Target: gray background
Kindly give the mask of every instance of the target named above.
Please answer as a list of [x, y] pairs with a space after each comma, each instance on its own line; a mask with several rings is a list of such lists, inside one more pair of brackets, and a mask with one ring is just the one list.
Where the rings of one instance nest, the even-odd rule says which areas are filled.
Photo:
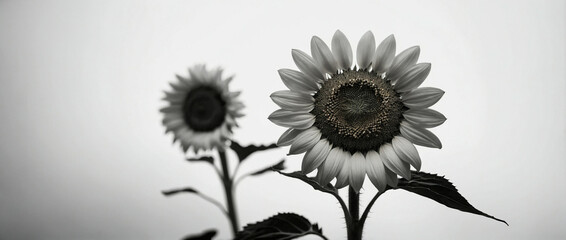
[[[363, 33], [370, 29], [379, 41], [391, 33], [395, 34], [399, 51], [414, 45], [421, 45], [421, 62], [432, 62], [432, 71], [424, 85], [438, 87], [447, 92], [434, 108], [445, 114], [449, 121], [433, 130], [445, 144], [443, 150], [419, 148], [424, 171], [447, 175], [474, 206], [509, 222], [510, 227], [486, 218], [446, 208], [430, 200], [400, 191], [389, 192], [377, 201], [366, 226], [365, 239], [565, 239], [566, 149], [566, 25], [566, 4], [562, 1], [426, 1], [362, 1], [353, 3], [326, 1], [248, 1], [239, 3], [211, 1], [70, 1], [0, 1], [0, 239], [174, 239], [217, 226], [222, 240], [230, 237], [227, 220], [215, 207], [193, 196], [163, 197], [160, 190], [190, 185], [218, 199], [224, 198], [212, 167], [202, 164], [187, 164], [177, 145], [171, 146], [171, 135], [165, 135], [158, 109], [165, 104], [160, 99], [175, 74], [186, 75], [187, 66], [198, 63], [225, 67], [227, 73], [237, 75], [231, 89], [244, 91], [240, 99], [248, 106], [234, 137], [243, 144], [274, 142], [284, 130], [265, 119], [277, 107], [267, 97], [274, 91], [284, 89], [276, 69], [295, 68], [290, 54], [292, 47], [309, 52], [311, 35], [317, 35], [329, 43], [335, 29], [341, 29], [355, 46]], [[278, 212], [297, 212], [320, 224], [331, 239], [346, 238], [342, 213], [335, 199], [297, 181], [274, 173], [244, 180], [237, 190], [241, 223], [255, 222]], [[284, 158], [287, 148], [253, 155], [242, 167], [242, 174]], [[366, 204], [376, 190], [367, 180], [361, 202]], [[299, 170], [301, 156], [288, 157], [288, 171]]]

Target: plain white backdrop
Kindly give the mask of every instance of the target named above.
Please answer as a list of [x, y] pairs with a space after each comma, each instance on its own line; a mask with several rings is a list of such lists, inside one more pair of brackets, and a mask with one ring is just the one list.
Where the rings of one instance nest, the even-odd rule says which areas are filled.
[[[448, 122], [433, 130], [443, 142], [443, 150], [418, 148], [423, 161], [423, 171], [446, 175], [476, 208], [508, 221], [510, 226], [482, 217], [447, 208], [427, 199], [400, 190], [388, 192], [378, 200], [365, 227], [365, 239], [564, 239], [566, 216], [566, 70], [566, 4], [562, 1], [360, 1], [74, 1], [0, 1], [0, 239], [175, 239], [212, 228], [220, 229], [218, 240], [231, 238], [227, 220], [217, 208], [194, 196], [162, 197], [160, 190], [190, 186], [223, 201], [220, 183], [210, 165], [186, 163], [178, 145], [171, 145], [172, 136], [165, 135], [158, 109], [165, 104], [160, 99], [175, 74], [187, 75], [187, 67], [199, 63], [222, 67], [236, 76], [231, 88], [243, 91], [241, 98], [247, 107], [233, 138], [244, 144], [273, 143], [284, 130], [268, 121], [266, 117], [278, 107], [268, 98], [271, 93], [285, 88], [277, 74], [279, 68], [295, 68], [291, 56], [292, 47], [309, 53], [310, 37], [316, 35], [329, 42], [336, 29], [343, 30], [354, 46], [365, 31], [371, 30], [379, 41], [392, 33], [396, 35], [398, 51], [414, 45], [421, 45], [421, 62], [432, 62], [432, 71], [423, 85], [441, 88], [447, 92], [434, 108], [447, 116]], [[342, 213], [335, 199], [296, 180], [272, 173], [260, 177], [244, 179], [236, 191], [241, 223], [257, 222], [279, 212], [296, 212], [319, 224], [330, 239], [346, 239]], [[242, 173], [276, 162], [286, 155], [287, 148], [252, 155], [242, 167]], [[364, 207], [376, 190], [367, 180], [361, 199]], [[288, 172], [300, 169], [301, 156], [287, 157]]]

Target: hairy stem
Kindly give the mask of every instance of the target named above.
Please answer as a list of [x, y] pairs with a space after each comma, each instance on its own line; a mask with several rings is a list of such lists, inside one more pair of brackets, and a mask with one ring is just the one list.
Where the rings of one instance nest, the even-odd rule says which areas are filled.
[[351, 187], [349, 187], [349, 193], [348, 191], [349, 199], [348, 203], [349, 207], [349, 211], [351, 218], [351, 223], [348, 227], [347, 225], [348, 235], [348, 240], [361, 240], [363, 226], [360, 225], [359, 218], [359, 193], [355, 192], [355, 190]]
[[387, 189], [383, 191], [380, 191], [377, 193], [376, 194], [367, 206], [362, 215], [359, 222], [360, 224], [361, 230], [363, 230], [363, 228], [365, 221], [367, 218], [370, 210], [375, 202]]
[[233, 180], [230, 175], [228, 165], [226, 154], [224, 151], [219, 151], [220, 161], [221, 159], [222, 175], [222, 180], [226, 196], [227, 210], [229, 219], [231, 224], [231, 228], [234, 236], [236, 236], [239, 228], [239, 224], [237, 215], [237, 211], [235, 206], [233, 186]]

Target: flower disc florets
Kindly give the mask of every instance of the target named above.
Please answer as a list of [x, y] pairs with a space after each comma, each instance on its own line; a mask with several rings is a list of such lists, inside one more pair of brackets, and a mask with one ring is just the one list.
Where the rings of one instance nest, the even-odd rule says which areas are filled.
[[314, 108], [311, 112], [315, 117], [314, 126], [319, 128], [323, 136], [335, 145], [353, 153], [357, 151], [379, 150], [380, 145], [391, 141], [393, 137], [399, 134], [399, 126], [402, 119], [403, 104], [398, 93], [393, 88], [382, 76], [372, 72], [348, 70], [334, 75], [322, 85], [321, 89], [314, 95], [315, 100]]
[[226, 111], [225, 106], [226, 104], [219, 92], [213, 88], [208, 86], [200, 86], [192, 90], [188, 93], [183, 106], [184, 119], [188, 126], [190, 126], [195, 132], [203, 132], [210, 131], [220, 126], [224, 122]]

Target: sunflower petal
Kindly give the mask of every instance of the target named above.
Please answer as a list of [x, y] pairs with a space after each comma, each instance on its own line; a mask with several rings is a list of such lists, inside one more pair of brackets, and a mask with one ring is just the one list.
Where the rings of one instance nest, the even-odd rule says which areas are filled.
[[411, 177], [410, 168], [409, 164], [401, 160], [397, 154], [395, 152], [391, 144], [387, 143], [387, 144], [382, 145], [379, 150], [379, 155], [380, 155], [385, 166], [397, 174], [409, 180], [410, 180]]
[[413, 143], [417, 145], [434, 148], [442, 148], [442, 144], [438, 137], [431, 132], [423, 128], [417, 127], [412, 125], [406, 121], [402, 121], [400, 125], [400, 131], [402, 136], [409, 140]]
[[299, 71], [288, 69], [280, 69], [278, 72], [283, 82], [290, 90], [299, 92], [303, 92], [308, 93], [317, 91], [319, 88], [316, 82], [316, 80], [310, 77]]
[[294, 112], [282, 109], [279, 109], [272, 113], [268, 118], [271, 121], [277, 125], [284, 127], [293, 128], [301, 130], [306, 129], [310, 127], [314, 124], [315, 119], [313, 115], [309, 113], [299, 112]]
[[427, 108], [423, 109], [409, 109], [403, 113], [403, 117], [410, 123], [415, 126], [426, 128], [432, 128], [438, 126], [442, 124], [446, 121], [446, 117], [441, 113], [432, 109]]
[[319, 168], [317, 175], [320, 184], [323, 186], [327, 185], [332, 179], [336, 177], [342, 168], [346, 159], [347, 155], [341, 148], [335, 147], [329, 153], [326, 159]]
[[296, 65], [301, 71], [302, 72], [316, 79], [324, 80], [324, 76], [322, 73], [318, 68], [313, 58], [309, 56], [309, 55], [302, 51], [297, 49], [293, 49], [292, 52], [292, 57]]
[[326, 139], [320, 139], [312, 149], [308, 150], [303, 159], [301, 171], [305, 174], [307, 174], [313, 171], [321, 165], [327, 157], [331, 149], [331, 145], [329, 143]]
[[175, 131], [183, 127], [186, 127], [186, 123], [185, 123], [184, 119], [175, 119], [163, 124], [166, 126], [166, 133], [173, 131]]
[[404, 105], [412, 109], [420, 109], [427, 108], [433, 105], [441, 99], [445, 92], [441, 89], [430, 87], [421, 87], [423, 88], [418, 88], [411, 91], [403, 95], [402, 96], [402, 100]]
[[352, 67], [353, 54], [351, 46], [346, 36], [339, 30], [337, 30], [334, 35], [331, 44], [332, 52], [337, 62], [338, 67], [343, 70], [350, 69], [351, 65]]
[[336, 181], [335, 186], [336, 188], [340, 189], [346, 186], [348, 186], [351, 164], [350, 160], [351, 156], [351, 154], [347, 152], [345, 152], [346, 154], [344, 159], [344, 163], [336, 177]]
[[393, 34], [391, 34], [380, 43], [376, 50], [375, 55], [373, 62], [373, 71], [379, 73], [386, 72], [389, 68], [395, 56], [396, 48], [396, 42]]
[[387, 184], [392, 187], [396, 188], [398, 184], [398, 181], [397, 174], [396, 174], [387, 168], [385, 168], [387, 180]]
[[401, 76], [399, 78], [395, 84], [394, 87], [397, 92], [406, 92], [414, 89], [421, 85], [429, 74], [431, 69], [431, 63], [419, 63], [409, 68], [407, 72]]
[[290, 91], [291, 90], [282, 90], [274, 92], [270, 95], [271, 99], [280, 107], [287, 110], [301, 112], [310, 112], [314, 107], [314, 98], [310, 95], [302, 93]]
[[365, 171], [366, 164], [366, 160], [363, 154], [359, 152], [355, 152], [349, 160], [350, 164], [350, 171], [349, 178], [350, 186], [354, 189], [356, 193], [360, 193], [359, 192], [363, 185], [365, 178], [366, 169]]
[[375, 38], [372, 32], [371, 31], [367, 31], [362, 37], [359, 42], [357, 48], [356, 54], [357, 60], [357, 65], [358, 65], [360, 69], [366, 69], [370, 67], [372, 63], [376, 49]]
[[380, 191], [384, 191], [387, 185], [387, 174], [381, 158], [377, 152], [373, 150], [367, 152], [366, 157], [366, 166], [367, 164], [366, 171], [368, 176], [370, 180], [376, 188]]
[[287, 146], [292, 144], [292, 143], [299, 133], [300, 133], [304, 130], [299, 130], [291, 128], [289, 128], [281, 135], [277, 142], [277, 145], [281, 147], [282, 146]]
[[303, 153], [312, 148], [313, 148], [320, 139], [321, 135], [321, 133], [319, 129], [315, 127], [312, 127], [305, 130], [299, 134], [297, 136], [291, 145], [290, 152], [289, 150], [289, 155], [293, 155]]
[[317, 36], [313, 36], [311, 40], [311, 54], [321, 70], [322, 70], [326, 73], [333, 74], [337, 72], [337, 63], [330, 49], [324, 41]]
[[392, 145], [395, 152], [399, 157], [402, 160], [408, 163], [414, 167], [417, 171], [420, 171], [421, 165], [421, 160], [417, 150], [413, 144], [408, 140], [400, 136], [395, 136], [392, 140]]
[[417, 62], [420, 52], [420, 46], [414, 46], [407, 49], [402, 52], [394, 58], [391, 64], [390, 70], [387, 75], [390, 80], [395, 80], [407, 71], [409, 67], [413, 65]]

